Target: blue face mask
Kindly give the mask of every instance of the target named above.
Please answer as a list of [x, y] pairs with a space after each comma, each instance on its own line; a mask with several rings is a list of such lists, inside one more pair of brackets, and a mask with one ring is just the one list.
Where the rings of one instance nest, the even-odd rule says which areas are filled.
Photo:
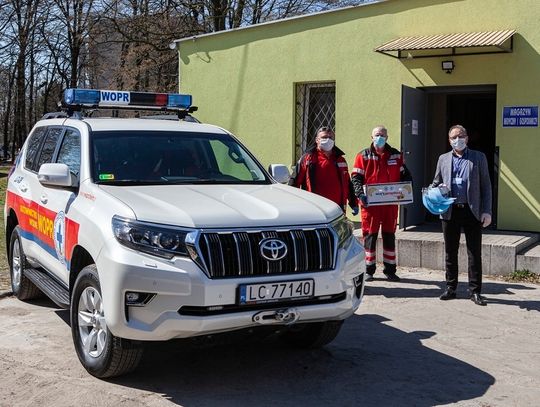
[[376, 148], [381, 148], [385, 146], [386, 142], [386, 138], [382, 136], [375, 136], [373, 140], [373, 143]]

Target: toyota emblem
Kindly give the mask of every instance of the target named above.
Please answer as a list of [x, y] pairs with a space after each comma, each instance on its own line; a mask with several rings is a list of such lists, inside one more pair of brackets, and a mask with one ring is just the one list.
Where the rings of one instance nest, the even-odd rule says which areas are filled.
[[260, 252], [262, 257], [270, 261], [277, 261], [282, 259], [286, 256], [287, 252], [287, 248], [286, 244], [282, 241], [278, 239], [272, 238], [268, 238], [261, 241], [259, 245], [260, 245]]

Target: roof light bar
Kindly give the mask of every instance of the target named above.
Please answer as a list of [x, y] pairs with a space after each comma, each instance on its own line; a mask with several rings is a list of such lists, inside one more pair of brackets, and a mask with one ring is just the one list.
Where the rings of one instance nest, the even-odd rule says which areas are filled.
[[185, 94], [175, 94], [125, 91], [85, 89], [69, 88], [64, 91], [63, 103], [65, 107], [71, 108], [90, 107], [104, 107], [118, 109], [129, 109], [172, 110], [185, 110], [190, 108], [192, 104], [192, 96]]

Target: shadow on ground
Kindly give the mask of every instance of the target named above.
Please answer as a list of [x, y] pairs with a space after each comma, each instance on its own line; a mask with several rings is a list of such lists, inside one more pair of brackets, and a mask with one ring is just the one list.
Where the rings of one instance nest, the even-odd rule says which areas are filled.
[[150, 344], [137, 371], [127, 376], [113, 380], [114, 383], [161, 394], [166, 399], [179, 405], [194, 407], [209, 406], [306, 406], [366, 406], [399, 405], [429, 406], [473, 399], [482, 396], [494, 382], [494, 378], [478, 368], [423, 346], [421, 340], [434, 336], [434, 332], [415, 332], [407, 333], [387, 325], [387, 320], [377, 315], [355, 315], [346, 321], [339, 336], [332, 344], [321, 350], [295, 350], [285, 347], [276, 341], [257, 341], [245, 338], [230, 344], [209, 346], [182, 341]]
[[[402, 277], [399, 285], [386, 286], [374, 285], [368, 282], [365, 289], [365, 295], [381, 295], [387, 298], [426, 298], [430, 297], [436, 299], [441, 295], [445, 287], [445, 281], [431, 281]], [[529, 310], [540, 311], [540, 301], [515, 299], [517, 300], [497, 298], [498, 295], [514, 295], [521, 290], [537, 290], [537, 288], [520, 284], [503, 282], [484, 281], [482, 285], [482, 294], [487, 298], [488, 304], [500, 304], [516, 306], [522, 309]], [[467, 279], [460, 281], [457, 292], [457, 298], [468, 298]], [[374, 281], [384, 280], [381, 278]]]

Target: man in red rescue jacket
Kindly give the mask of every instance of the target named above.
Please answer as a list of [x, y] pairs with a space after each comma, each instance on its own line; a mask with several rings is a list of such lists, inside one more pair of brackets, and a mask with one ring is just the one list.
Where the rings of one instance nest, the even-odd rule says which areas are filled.
[[325, 127], [321, 127], [317, 132], [315, 140], [316, 145], [310, 149], [301, 157], [289, 182], [290, 185], [312, 192], [325, 197], [335, 202], [345, 211], [347, 200], [352, 210], [353, 215], [358, 214], [358, 205], [356, 196], [351, 181], [343, 151], [335, 146], [335, 135], [331, 128]]
[[366, 255], [366, 281], [372, 280], [376, 269], [376, 247], [379, 228], [382, 228], [384, 273], [389, 281], [400, 281], [396, 273], [395, 231], [398, 213], [398, 205], [368, 206], [364, 188], [365, 184], [393, 183], [412, 180], [411, 175], [404, 164], [402, 154], [387, 143], [388, 135], [385, 126], [376, 126], [372, 132], [372, 142], [369, 148], [362, 150], [356, 157], [352, 174], [352, 181], [355, 193], [359, 199], [362, 207], [361, 214], [362, 230]]

